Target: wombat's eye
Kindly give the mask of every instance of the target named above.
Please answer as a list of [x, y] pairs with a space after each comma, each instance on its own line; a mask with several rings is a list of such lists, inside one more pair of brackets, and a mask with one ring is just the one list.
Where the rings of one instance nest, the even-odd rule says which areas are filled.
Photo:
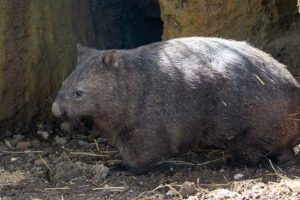
[[82, 96], [84, 92], [79, 90], [78, 90], [74, 92], [74, 95], [77, 97], [81, 97]]

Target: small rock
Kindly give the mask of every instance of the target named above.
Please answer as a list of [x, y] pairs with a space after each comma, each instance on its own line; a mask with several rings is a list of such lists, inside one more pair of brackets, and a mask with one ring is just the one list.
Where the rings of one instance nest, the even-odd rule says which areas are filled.
[[78, 145], [81, 147], [88, 147], [89, 145], [89, 143], [85, 141], [81, 140], [78, 140]]
[[159, 182], [160, 186], [162, 184], [164, 184], [168, 182], [167, 179], [168, 178], [162, 177]]
[[15, 158], [11, 158], [11, 162], [14, 162], [18, 160], [20, 158], [17, 157]]
[[300, 153], [300, 144], [299, 144], [297, 145], [293, 148], [293, 150], [295, 155], [299, 155]]
[[56, 136], [55, 139], [55, 143], [61, 145], [62, 146], [66, 144], [67, 142], [67, 141], [66, 137], [62, 137]]
[[36, 126], [40, 129], [43, 129], [44, 127], [44, 125], [43, 124], [39, 124]]
[[40, 147], [41, 145], [40, 141], [36, 139], [33, 139], [31, 142], [33, 147]]
[[93, 179], [97, 181], [102, 180], [106, 178], [109, 171], [109, 168], [102, 164], [98, 165], [94, 165], [93, 167], [94, 175]]
[[245, 175], [238, 173], [240, 174], [235, 174], [233, 178], [236, 180], [242, 179], [241, 178]]
[[17, 143], [17, 148], [21, 149], [22, 150], [27, 150], [31, 147], [32, 143], [29, 141], [21, 141]]
[[12, 146], [10, 142], [11, 141], [5, 140], [4, 141], [5, 145], [9, 147], [10, 148], [12, 148]]
[[45, 140], [47, 140], [49, 137], [49, 133], [46, 131], [37, 131], [37, 134], [40, 135], [41, 135], [41, 137]]
[[[38, 166], [38, 167], [45, 166], [45, 162], [48, 164], [48, 160], [44, 158], [44, 161], [42, 159], [37, 159], [37, 160], [35, 160], [34, 164], [35, 166]], [[45, 161], [45, 162], [44, 161]]]
[[166, 194], [166, 196], [176, 196], [177, 194], [175, 191], [171, 190], [169, 190]]
[[16, 134], [15, 136], [14, 134], [14, 139], [18, 141], [20, 141], [24, 139], [24, 136], [20, 134]]
[[67, 133], [71, 133], [72, 131], [72, 127], [70, 123], [66, 121], [62, 122], [60, 125], [60, 129], [65, 132]]
[[108, 140], [107, 138], [101, 138], [103, 137], [99, 138], [98, 137], [97, 142], [100, 144], [107, 144]]
[[179, 192], [185, 199], [188, 196], [194, 195], [198, 192], [194, 183], [193, 182], [185, 181], [180, 188]]
[[220, 169], [219, 172], [222, 173], [226, 171], [224, 169]]
[[87, 165], [83, 163], [79, 162], [74, 163], [67, 161], [65, 162], [61, 162], [56, 165], [52, 170], [49, 175], [51, 182], [56, 183], [63, 182], [61, 181], [67, 182], [75, 178], [82, 176], [87, 169]]
[[144, 184], [143, 181], [139, 181], [139, 183], [138, 183], [140, 186]]

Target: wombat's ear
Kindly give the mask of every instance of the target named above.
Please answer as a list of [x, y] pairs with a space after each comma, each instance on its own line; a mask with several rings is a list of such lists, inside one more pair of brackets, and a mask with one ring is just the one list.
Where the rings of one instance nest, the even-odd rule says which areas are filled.
[[118, 67], [118, 54], [116, 50], [111, 50], [111, 51], [107, 53], [107, 54], [103, 56], [102, 61], [103, 64], [108, 67]]

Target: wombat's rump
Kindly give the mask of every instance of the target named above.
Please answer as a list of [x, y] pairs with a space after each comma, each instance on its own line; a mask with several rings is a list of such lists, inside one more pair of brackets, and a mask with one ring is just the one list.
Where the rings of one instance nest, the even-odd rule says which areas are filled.
[[58, 116], [62, 116], [79, 119], [87, 116], [92, 118], [97, 128], [105, 131], [112, 144], [118, 148], [125, 164], [135, 167], [140, 167], [182, 151], [190, 149], [195, 145], [207, 145], [226, 149], [236, 156], [243, 155], [247, 161], [256, 163], [263, 155], [278, 153], [284, 149], [289, 148], [299, 136], [299, 85], [285, 67], [267, 54], [243, 42], [215, 38], [191, 37], [155, 43], [130, 50], [99, 51], [94, 49], [80, 48], [81, 62], [64, 83], [53, 106], [53, 113]]

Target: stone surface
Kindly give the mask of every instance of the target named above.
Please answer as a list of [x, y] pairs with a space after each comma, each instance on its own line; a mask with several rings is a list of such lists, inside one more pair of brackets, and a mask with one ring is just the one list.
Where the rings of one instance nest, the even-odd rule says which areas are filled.
[[83, 7], [79, 13], [74, 14], [74, 10], [82, 4], [79, 0], [74, 1], [68, 0], [63, 1], [57, 0], [50, 1], [28, 0], [21, 1], [15, 0], [4, 0], [0, 2], [1, 13], [0, 11], [0, 111], [0, 128], [7, 127], [7, 125], [22, 125], [30, 123], [34, 119], [42, 120], [50, 116], [50, 106], [62, 82], [68, 73], [72, 70], [76, 63], [76, 33], [73, 29], [86, 26], [86, 19], [78, 22], [77, 18], [83, 18], [83, 13], [88, 13]]
[[185, 181], [181, 186], [179, 190], [179, 192], [184, 198], [189, 196], [194, 195], [198, 192], [194, 183], [193, 182]]
[[168, 39], [176, 37], [189, 36], [212, 36], [221, 37], [229, 39], [245, 40], [257, 47], [271, 54], [280, 61], [287, 65], [294, 75], [300, 75], [300, 46], [300, 16], [297, 10], [297, 4], [296, 0], [248, 0], [244, 1], [236, 0], [225, 1], [221, 0], [160, 0], [161, 12], [161, 17], [164, 23], [163, 39]]

